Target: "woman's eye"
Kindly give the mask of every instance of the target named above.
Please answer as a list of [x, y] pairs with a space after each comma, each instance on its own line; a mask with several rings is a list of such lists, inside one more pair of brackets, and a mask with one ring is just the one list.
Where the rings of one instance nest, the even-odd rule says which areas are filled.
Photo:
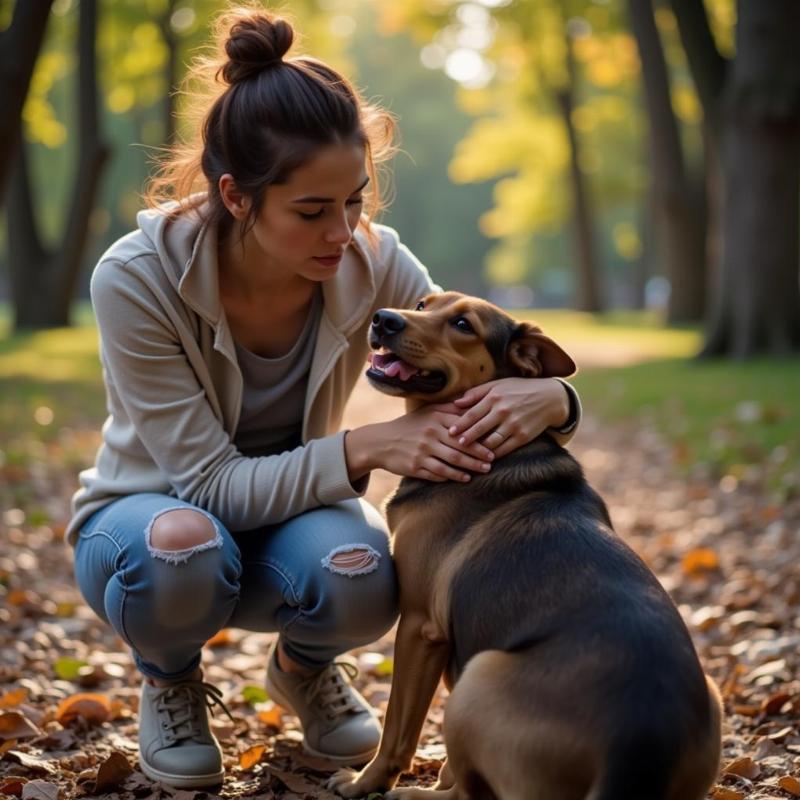
[[415, 311], [422, 311], [425, 307], [425, 305], [423, 301], [419, 301], [415, 308]]
[[474, 329], [468, 319], [464, 317], [459, 317], [454, 320], [452, 324], [459, 330], [466, 333], [474, 333]]
[[353, 206], [355, 205], [359, 205], [363, 203], [363, 197], [357, 197], [359, 198], [354, 198], [347, 201], [347, 205]]
[[307, 220], [314, 220], [319, 218], [322, 216], [324, 209], [320, 208], [319, 211], [310, 213], [304, 212], [298, 212], [301, 218]]

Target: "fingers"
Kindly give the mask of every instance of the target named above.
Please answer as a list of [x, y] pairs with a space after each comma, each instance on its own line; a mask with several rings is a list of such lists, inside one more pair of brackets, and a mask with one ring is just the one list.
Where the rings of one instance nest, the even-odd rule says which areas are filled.
[[465, 413], [461, 419], [450, 427], [448, 432], [457, 439], [460, 445], [469, 445], [497, 428], [501, 421], [500, 415], [489, 413], [493, 410], [491, 401], [485, 398]]
[[454, 404], [460, 408], [466, 408], [480, 401], [491, 389], [495, 382], [491, 381], [469, 389], [462, 397], [455, 399]]

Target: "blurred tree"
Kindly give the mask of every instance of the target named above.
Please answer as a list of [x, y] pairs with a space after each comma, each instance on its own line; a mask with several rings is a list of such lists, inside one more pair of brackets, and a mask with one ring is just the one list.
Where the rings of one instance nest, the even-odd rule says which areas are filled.
[[706, 239], [704, 182], [691, 172], [686, 161], [677, 118], [672, 105], [668, 67], [655, 19], [653, 0], [628, 0], [628, 15], [638, 46], [641, 61], [645, 103], [647, 111], [652, 175], [652, 192], [650, 196], [659, 240], [664, 254], [664, 270], [671, 286], [666, 319], [671, 323], [701, 321], [705, 312], [706, 262]]
[[781, 354], [800, 351], [800, 286], [797, 279], [800, 260], [800, 49], [796, 41], [800, 23], [800, 4], [795, 0], [739, 0], [737, 5], [736, 54], [732, 60], [725, 59], [717, 49], [704, 5], [696, 0], [671, 0], [716, 152], [720, 154], [722, 189], [722, 247], [714, 278], [713, 306], [703, 354], [745, 358], [760, 353]]
[[3, 197], [9, 172], [20, 141], [20, 121], [23, 107], [34, 68], [44, 37], [46, 26], [53, 0], [16, 0], [10, 25], [0, 32], [0, 83], [5, 91], [4, 109], [0, 117], [0, 202]]
[[25, 144], [21, 143], [9, 190], [7, 203], [9, 275], [15, 315], [14, 322], [15, 329], [50, 327], [68, 325], [70, 304], [81, 266], [100, 177], [109, 152], [100, 132], [96, 58], [97, 0], [80, 0], [77, 42], [78, 58], [78, 133], [76, 140], [78, 153], [68, 205], [64, 212], [65, 221], [60, 239], [54, 246], [47, 246], [43, 241], [34, 210], [36, 204]]

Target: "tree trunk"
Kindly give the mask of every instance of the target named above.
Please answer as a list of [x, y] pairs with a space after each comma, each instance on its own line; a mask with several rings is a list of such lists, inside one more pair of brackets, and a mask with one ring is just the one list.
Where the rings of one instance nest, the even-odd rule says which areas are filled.
[[5, 188], [19, 143], [17, 132], [20, 124], [22, 111], [35, 65], [44, 37], [46, 26], [53, 0], [17, 0], [10, 26], [0, 34], [0, 84], [3, 88], [3, 111], [0, 115], [0, 202], [3, 197]]
[[100, 139], [95, 54], [96, 30], [96, 0], [81, 0], [78, 40], [79, 64], [78, 91], [79, 119], [77, 168], [62, 240], [50, 250], [43, 245], [35, 217], [31, 183], [23, 141], [13, 174], [8, 206], [9, 273], [15, 316], [15, 330], [68, 325], [71, 300], [80, 271], [100, 176], [109, 151]]
[[578, 136], [572, 121], [572, 114], [574, 106], [573, 95], [575, 83], [575, 66], [571, 36], [567, 32], [567, 56], [569, 79], [567, 85], [563, 89], [556, 92], [556, 98], [564, 120], [569, 141], [570, 159], [570, 176], [573, 194], [575, 243], [577, 272], [574, 290], [574, 305], [577, 310], [592, 312], [602, 311], [603, 307], [599, 289], [597, 252], [594, 238], [593, 217], [586, 178], [580, 165]]
[[172, 27], [172, 19], [176, 6], [177, 0], [168, 0], [166, 9], [161, 21], [161, 31], [167, 50], [167, 62], [165, 72], [166, 91], [164, 101], [164, 145], [173, 145], [175, 134], [175, 94], [177, 90], [178, 76], [178, 48], [179, 44], [178, 39]]
[[782, 354], [800, 351], [800, 285], [797, 272], [800, 266], [800, 49], [795, 38], [800, 27], [800, 5], [794, 0], [774, 0], [738, 3], [737, 52], [726, 91], [722, 161], [724, 191], [722, 259], [711, 326], [703, 354], [746, 358], [759, 353]]
[[696, 192], [688, 175], [677, 122], [672, 106], [667, 66], [653, 11], [652, 0], [628, 0], [629, 18], [638, 46], [642, 67], [645, 104], [647, 110], [657, 233], [661, 243], [659, 250], [664, 256], [664, 271], [671, 287], [667, 316], [669, 322], [695, 322], [703, 319], [706, 286], [705, 211], [702, 192]]

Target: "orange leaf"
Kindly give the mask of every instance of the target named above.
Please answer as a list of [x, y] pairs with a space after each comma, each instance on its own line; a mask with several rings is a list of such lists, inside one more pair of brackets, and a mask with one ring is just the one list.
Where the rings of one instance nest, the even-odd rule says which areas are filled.
[[0, 708], [11, 708], [16, 706], [25, 701], [28, 695], [28, 689], [23, 687], [4, 693], [0, 699]]
[[682, 560], [682, 569], [685, 575], [697, 575], [707, 571], [715, 570], [719, 568], [719, 561], [715, 551], [708, 548], [697, 548], [686, 553]]
[[789, 701], [791, 700], [792, 696], [785, 692], [779, 692], [763, 700], [761, 704], [761, 710], [768, 715], [774, 715], [780, 713], [781, 708]]
[[739, 776], [753, 781], [760, 773], [760, 767], [751, 757], [741, 757], [732, 762], [723, 769], [723, 774], [730, 774]]
[[778, 781], [778, 786], [794, 796], [800, 796], [800, 780], [792, 776], [783, 776]]
[[99, 723], [108, 721], [111, 716], [111, 705], [107, 697], [101, 694], [80, 693], [66, 698], [60, 702], [56, 712], [56, 719], [60, 724], [65, 724], [77, 717], [82, 717], [90, 722]]
[[22, 739], [37, 736], [41, 733], [36, 726], [22, 714], [18, 712], [6, 712], [0, 715], [0, 740], [17, 739]]
[[259, 704], [258, 719], [265, 724], [272, 727], [280, 728], [282, 724], [282, 717], [284, 710], [272, 701], [263, 704]]
[[714, 800], [744, 800], [745, 796], [742, 792], [724, 787], [720, 786], [715, 786], [711, 793], [711, 797]]
[[219, 631], [206, 642], [206, 647], [218, 647], [230, 644], [230, 634], [229, 629], [224, 628]]
[[239, 755], [239, 766], [245, 770], [250, 769], [258, 763], [266, 749], [266, 745], [260, 744], [251, 747]]

